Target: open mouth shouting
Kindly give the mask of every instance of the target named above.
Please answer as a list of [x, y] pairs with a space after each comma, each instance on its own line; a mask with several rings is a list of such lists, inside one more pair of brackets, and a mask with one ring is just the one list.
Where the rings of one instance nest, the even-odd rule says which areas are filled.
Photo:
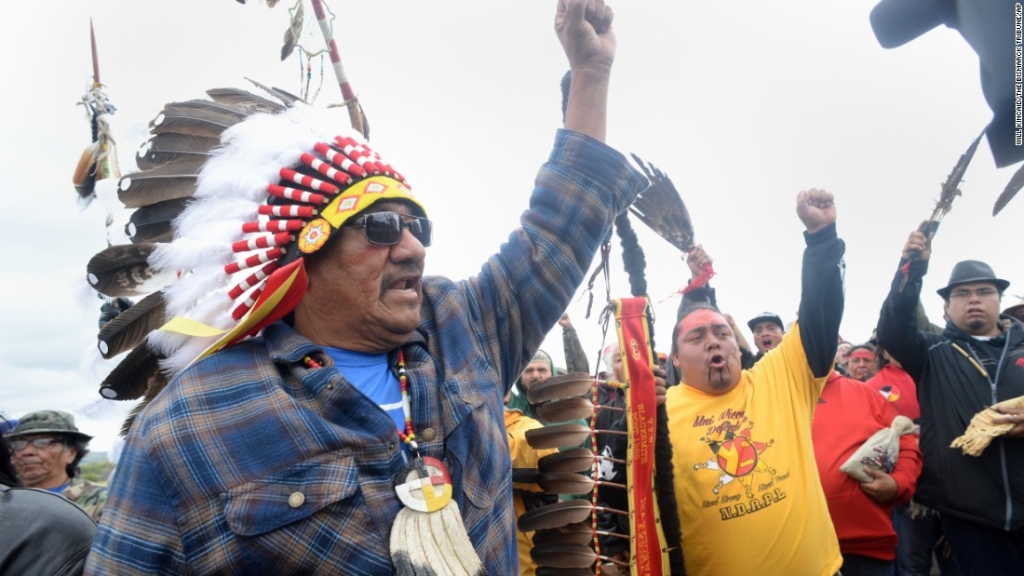
[[384, 297], [405, 299], [418, 300], [421, 284], [421, 274], [406, 274], [394, 278], [389, 278], [382, 283], [383, 287], [381, 296]]
[[415, 290], [419, 283], [419, 277], [406, 277], [393, 282], [388, 288], [388, 290]]
[[728, 364], [728, 360], [725, 355], [719, 353], [715, 353], [708, 359], [707, 366], [707, 380], [710, 385], [715, 388], [719, 388], [732, 382], [730, 366]]

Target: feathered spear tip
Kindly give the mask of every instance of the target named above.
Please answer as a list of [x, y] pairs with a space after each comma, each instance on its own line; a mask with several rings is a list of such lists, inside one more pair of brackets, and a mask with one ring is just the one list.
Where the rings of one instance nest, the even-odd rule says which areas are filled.
[[120, 178], [116, 144], [112, 134], [108, 116], [113, 113], [114, 108], [106, 100], [106, 96], [102, 92], [102, 87], [96, 86], [82, 99], [90, 113], [93, 130], [93, 142], [87, 146], [79, 160], [72, 180], [78, 194], [80, 205], [85, 209], [95, 197], [95, 186], [97, 181], [109, 178]]
[[942, 186], [942, 191], [930, 221], [937, 222], [941, 220], [943, 216], [951, 210], [953, 201], [962, 194], [958, 187], [962, 181], [968, 167], [972, 159], [984, 133], [983, 131], [971, 144], [967, 150], [961, 156]]
[[90, 18], [90, 35], [93, 72], [93, 82], [91, 87], [82, 98], [79, 104], [85, 107], [89, 117], [92, 131], [92, 142], [84, 151], [80, 158], [73, 175], [72, 182], [79, 196], [79, 203], [82, 208], [87, 207], [95, 197], [95, 185], [97, 181], [112, 176], [116, 178], [120, 177], [116, 157], [116, 146], [106, 118], [116, 110], [107, 98], [100, 80], [98, 55], [94, 28]]
[[680, 195], [667, 175], [662, 172], [652, 164], [646, 163], [636, 155], [631, 155], [650, 181], [648, 188], [637, 197], [630, 209], [641, 221], [684, 253], [691, 251], [694, 246], [694, 232], [691, 219]]
[[[973, 157], [977, 147], [984, 133], [983, 131], [971, 144], [967, 150], [960, 157], [944, 183], [942, 185], [940, 196], [929, 219], [919, 227], [919, 231], [927, 236], [935, 234], [944, 216], [951, 211], [953, 201], [962, 194], [959, 186]], [[901, 292], [905, 287], [909, 271], [909, 262], [902, 269], [904, 277], [900, 287]], [[918, 260], [921, 255], [921, 250], [911, 250], [908, 254], [908, 260]]]
[[1024, 165], [1022, 165], [1013, 176], [1003, 191], [997, 199], [993, 208], [993, 216], [997, 215], [1017, 193], [1024, 185]]

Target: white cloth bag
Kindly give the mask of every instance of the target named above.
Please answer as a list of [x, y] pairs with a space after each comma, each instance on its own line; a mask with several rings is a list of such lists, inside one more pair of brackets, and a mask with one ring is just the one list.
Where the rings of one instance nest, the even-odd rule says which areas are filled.
[[900, 437], [905, 434], [915, 432], [915, 425], [910, 419], [899, 414], [893, 420], [890, 427], [879, 430], [868, 439], [861, 446], [845, 463], [840, 466], [840, 470], [860, 482], [871, 482], [874, 478], [864, 471], [865, 466], [890, 473], [898, 458]]

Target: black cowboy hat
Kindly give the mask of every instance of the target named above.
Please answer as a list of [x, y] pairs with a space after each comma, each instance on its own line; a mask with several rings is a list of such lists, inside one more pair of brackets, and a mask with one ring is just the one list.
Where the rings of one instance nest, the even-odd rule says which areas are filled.
[[1000, 293], [1004, 292], [1010, 284], [1009, 281], [997, 278], [994, 272], [990, 266], [984, 262], [973, 260], [965, 260], [957, 263], [952, 270], [949, 281], [947, 286], [936, 291], [944, 300], [948, 300], [951, 289], [957, 285], [976, 282], [993, 282]]

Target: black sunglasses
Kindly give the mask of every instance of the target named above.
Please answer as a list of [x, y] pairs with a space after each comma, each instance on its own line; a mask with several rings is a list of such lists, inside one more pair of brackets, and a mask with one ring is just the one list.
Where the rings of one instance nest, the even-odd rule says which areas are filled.
[[342, 224], [348, 227], [365, 228], [366, 238], [370, 243], [380, 245], [394, 245], [399, 243], [404, 229], [408, 228], [412, 235], [425, 247], [429, 247], [432, 239], [432, 222], [426, 218], [390, 212], [379, 212], [364, 215], [349, 223]]

